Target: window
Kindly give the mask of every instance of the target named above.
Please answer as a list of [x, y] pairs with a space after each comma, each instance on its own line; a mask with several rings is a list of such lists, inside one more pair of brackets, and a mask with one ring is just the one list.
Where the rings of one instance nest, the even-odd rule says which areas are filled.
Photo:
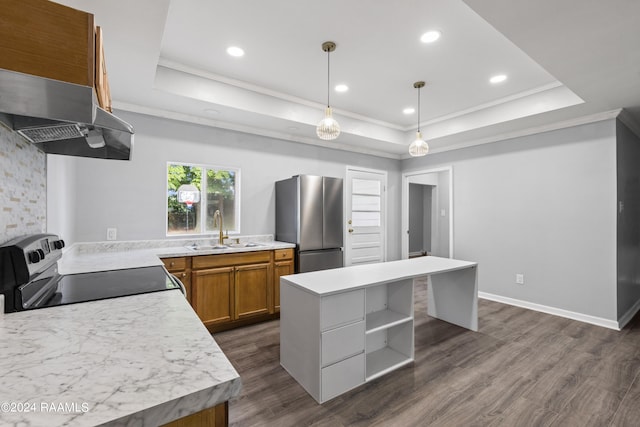
[[223, 230], [232, 233], [240, 233], [240, 192], [240, 170], [235, 168], [177, 163], [167, 163], [167, 235], [188, 235], [215, 234], [219, 229], [219, 224], [214, 228], [214, 215], [217, 210], [221, 212], [223, 223]]

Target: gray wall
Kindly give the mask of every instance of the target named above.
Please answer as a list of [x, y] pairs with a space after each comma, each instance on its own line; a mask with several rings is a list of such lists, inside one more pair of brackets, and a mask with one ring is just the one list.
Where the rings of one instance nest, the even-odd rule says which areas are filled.
[[[449, 208], [450, 204], [450, 175], [449, 171], [442, 171], [437, 173], [438, 177], [438, 184], [435, 191], [437, 192], [437, 206], [436, 210], [437, 224], [438, 229], [437, 234], [438, 241], [435, 250], [433, 251], [433, 255], [449, 258], [450, 254], [450, 217], [451, 213]], [[443, 210], [445, 215], [441, 215]]]
[[433, 206], [433, 186], [425, 185], [423, 187], [423, 203], [424, 201], [423, 210], [424, 217], [423, 236], [423, 249], [428, 252], [431, 252], [432, 248]]
[[[617, 321], [616, 281], [616, 156], [615, 119], [458, 150], [403, 161], [403, 172], [429, 169], [453, 164], [454, 254], [455, 258], [479, 261], [479, 291]], [[515, 285], [515, 273], [525, 274], [525, 285]]]
[[[119, 240], [166, 239], [166, 165], [168, 161], [200, 163], [241, 168], [241, 234], [275, 234], [275, 205], [274, 182], [297, 174], [313, 174], [345, 178], [347, 164], [351, 165], [388, 171], [388, 258], [392, 260], [400, 257], [399, 229], [400, 183], [400, 161], [301, 144], [126, 112], [117, 112], [120, 117], [134, 125], [136, 132], [133, 160], [127, 162], [80, 158], [49, 157], [53, 168], [50, 195], [76, 196], [67, 207], [58, 207], [54, 218], [48, 223], [51, 231], [66, 230], [68, 238], [73, 241], [100, 241], [106, 239], [106, 227], [117, 227]], [[327, 145], [339, 144], [338, 140]]]
[[418, 252], [424, 250], [424, 231], [425, 227], [424, 214], [424, 194], [423, 185], [419, 184], [409, 184], [409, 252]]
[[46, 184], [46, 155], [17, 134], [0, 125], [0, 175], [1, 179], [0, 192], [0, 244], [20, 235], [45, 232], [46, 227], [46, 205], [47, 201]]
[[618, 318], [623, 317], [640, 299], [640, 138], [621, 122], [617, 121], [616, 125], [617, 145], [617, 189], [618, 201], [623, 202], [623, 209], [618, 211], [617, 244], [617, 274], [618, 278], [617, 287], [617, 302]]

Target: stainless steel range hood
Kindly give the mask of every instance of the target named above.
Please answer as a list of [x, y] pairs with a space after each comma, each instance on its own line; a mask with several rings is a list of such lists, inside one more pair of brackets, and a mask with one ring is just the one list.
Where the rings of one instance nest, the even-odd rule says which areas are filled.
[[46, 153], [107, 159], [130, 160], [133, 147], [133, 137], [134, 131], [131, 125], [97, 106], [95, 91], [92, 87], [79, 85], [11, 71], [0, 68], [0, 121], [9, 128], [16, 131]]

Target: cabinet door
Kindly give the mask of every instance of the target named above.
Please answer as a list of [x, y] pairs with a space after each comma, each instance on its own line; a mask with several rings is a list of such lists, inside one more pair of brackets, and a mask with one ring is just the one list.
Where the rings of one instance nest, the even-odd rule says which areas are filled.
[[274, 306], [275, 312], [280, 312], [280, 277], [285, 275], [289, 275], [294, 273], [294, 265], [292, 260], [289, 261], [283, 261], [275, 263], [274, 274], [274, 281], [273, 285], [274, 289]]
[[213, 269], [196, 271], [192, 271], [192, 284], [191, 288], [192, 298], [192, 306], [206, 327], [207, 326], [231, 321], [234, 317], [234, 295], [233, 291], [234, 285], [234, 267], [225, 267]]
[[263, 314], [273, 313], [272, 278], [272, 269], [269, 263], [241, 266], [235, 267], [235, 309], [236, 319], [240, 319]]

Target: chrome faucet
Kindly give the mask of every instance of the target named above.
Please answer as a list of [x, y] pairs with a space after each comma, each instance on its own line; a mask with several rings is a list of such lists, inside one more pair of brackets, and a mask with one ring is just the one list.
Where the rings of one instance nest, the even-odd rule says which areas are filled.
[[214, 227], [218, 227], [218, 219], [219, 221], [219, 240], [218, 244], [220, 245], [224, 245], [224, 239], [228, 239], [228, 235], [223, 234], [223, 221], [222, 216], [220, 212], [220, 210], [216, 210], [213, 217], [214, 223]]

